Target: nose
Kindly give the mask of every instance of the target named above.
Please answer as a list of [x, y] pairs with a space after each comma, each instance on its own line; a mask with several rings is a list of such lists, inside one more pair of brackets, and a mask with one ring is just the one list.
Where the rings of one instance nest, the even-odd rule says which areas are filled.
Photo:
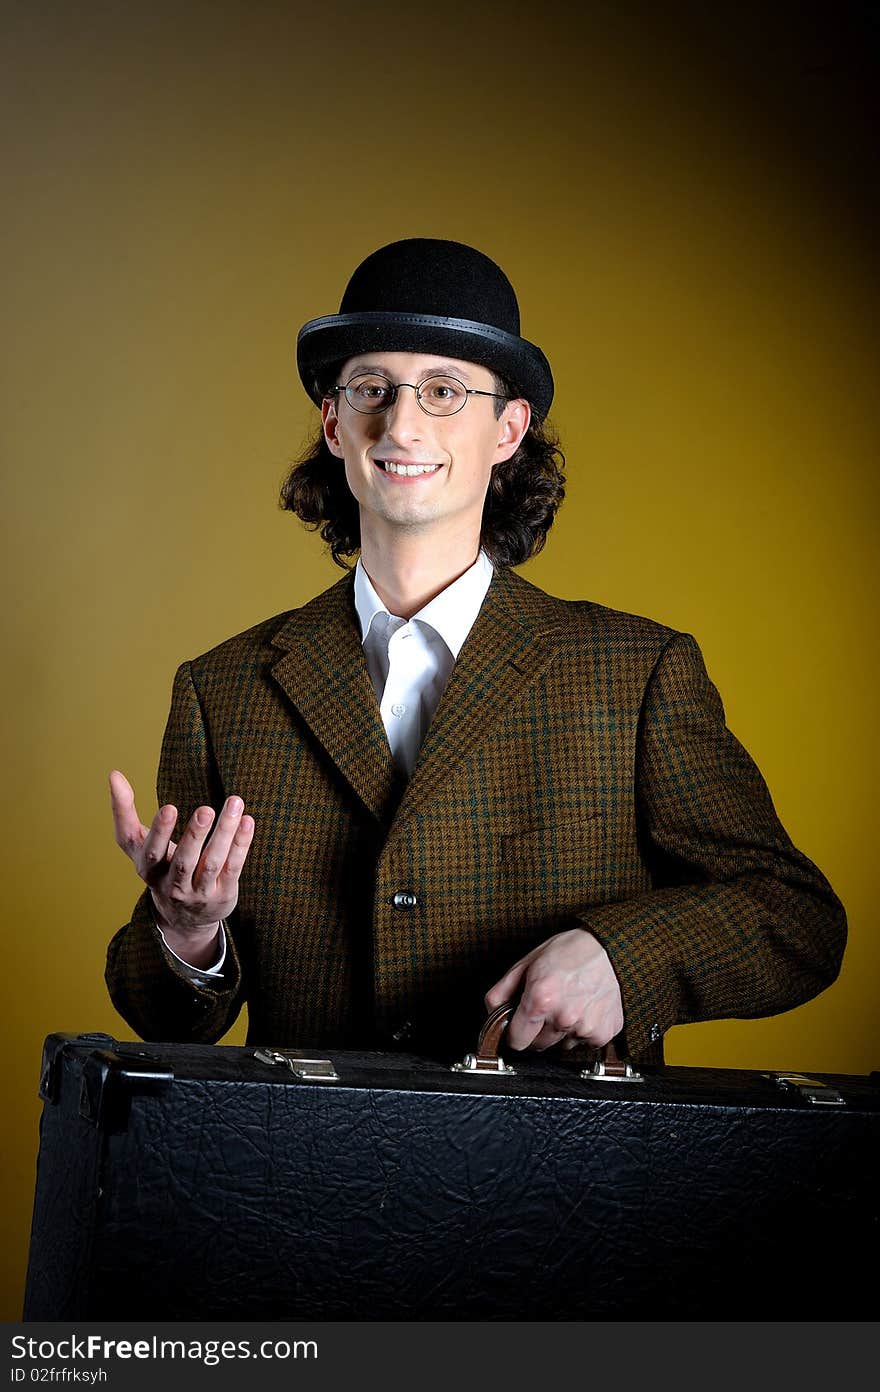
[[423, 430], [426, 417], [416, 398], [415, 388], [412, 384], [402, 383], [398, 385], [394, 401], [383, 414], [388, 434], [393, 438], [399, 440], [420, 438]]

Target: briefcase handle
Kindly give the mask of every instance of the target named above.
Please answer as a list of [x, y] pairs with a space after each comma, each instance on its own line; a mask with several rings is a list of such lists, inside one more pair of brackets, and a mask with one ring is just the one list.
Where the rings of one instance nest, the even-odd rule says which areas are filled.
[[480, 1031], [476, 1051], [465, 1055], [464, 1060], [451, 1064], [451, 1071], [475, 1072], [512, 1075], [516, 1070], [503, 1060], [499, 1052], [501, 1038], [511, 1019], [515, 1008], [512, 1003], [508, 1002], [498, 1007], [489, 1014]]
[[[461, 1071], [512, 1075], [516, 1070], [501, 1058], [499, 1050], [502, 1036], [514, 1013], [516, 1002], [506, 1002], [492, 1011], [484, 1022], [479, 1035], [476, 1051], [465, 1056], [464, 1060], [453, 1064], [452, 1071]], [[598, 1051], [596, 1060], [591, 1066], [582, 1070], [580, 1076], [588, 1080], [615, 1082], [643, 1082], [642, 1076], [634, 1070], [630, 1062], [618, 1053], [614, 1039]]]

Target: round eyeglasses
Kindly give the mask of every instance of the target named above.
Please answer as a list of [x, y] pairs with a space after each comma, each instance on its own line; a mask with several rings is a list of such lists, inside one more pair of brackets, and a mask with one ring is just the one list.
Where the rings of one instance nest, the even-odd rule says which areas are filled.
[[389, 409], [395, 401], [402, 386], [413, 388], [418, 405], [429, 415], [444, 416], [455, 414], [465, 406], [469, 397], [476, 395], [491, 397], [507, 401], [513, 399], [503, 394], [468, 388], [456, 378], [448, 375], [432, 375], [423, 379], [420, 384], [394, 383], [384, 376], [376, 373], [361, 373], [351, 378], [347, 384], [335, 386], [328, 395], [334, 396], [341, 392], [353, 410], [366, 414], [377, 414]]

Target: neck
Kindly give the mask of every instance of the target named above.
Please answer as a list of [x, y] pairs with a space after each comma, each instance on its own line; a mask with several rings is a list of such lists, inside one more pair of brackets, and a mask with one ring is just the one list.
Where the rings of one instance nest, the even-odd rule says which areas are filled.
[[441, 540], [432, 536], [429, 543], [423, 534], [412, 532], [397, 535], [391, 540], [374, 536], [362, 526], [361, 547], [362, 563], [377, 593], [390, 612], [408, 620], [473, 565], [479, 552], [479, 535], [474, 536], [469, 532], [447, 536]]

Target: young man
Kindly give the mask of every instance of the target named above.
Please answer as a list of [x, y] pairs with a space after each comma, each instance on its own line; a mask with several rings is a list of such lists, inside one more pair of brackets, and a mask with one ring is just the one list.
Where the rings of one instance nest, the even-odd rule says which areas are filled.
[[846, 916], [826, 880], [784, 833], [758, 769], [724, 725], [723, 709], [692, 638], [643, 618], [550, 597], [512, 570], [542, 546], [564, 492], [558, 449], [543, 423], [554, 391], [542, 351], [520, 336], [517, 296], [498, 265], [459, 243], [409, 238], [378, 250], [354, 272], [338, 313], [308, 322], [298, 336], [299, 375], [322, 414], [321, 440], [284, 486], [284, 504], [322, 532], [336, 560], [361, 552], [355, 571], [302, 609], [275, 617], [179, 669], [158, 777], [160, 808], [149, 828], [140, 822], [124, 775], [110, 775], [117, 840], [149, 886], [108, 952], [107, 980], [116, 1008], [142, 1037], [216, 1041], [248, 1001], [249, 1042], [281, 1046], [471, 1047], [487, 1007], [518, 1001], [506, 1036], [511, 1047], [600, 1046], [613, 1040], [638, 1060], [660, 1060], [665, 1030], [688, 1020], [777, 1013], [812, 997], [836, 978], [845, 942]]

